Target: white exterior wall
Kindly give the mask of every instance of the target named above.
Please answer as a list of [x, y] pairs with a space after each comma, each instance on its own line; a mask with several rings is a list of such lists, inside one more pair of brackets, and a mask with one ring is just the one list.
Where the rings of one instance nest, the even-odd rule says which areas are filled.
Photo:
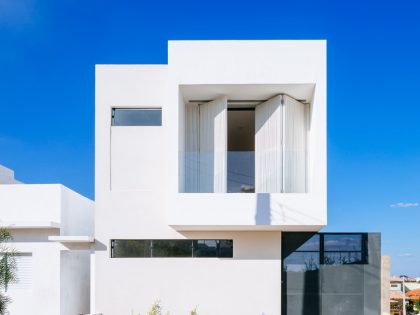
[[90, 244], [64, 244], [49, 241], [48, 236], [93, 236], [93, 202], [61, 185], [25, 185], [0, 185], [0, 225], [10, 230], [14, 239], [10, 245], [20, 253], [31, 254], [32, 266], [31, 276], [32, 280], [29, 288], [13, 288], [13, 283], [7, 293], [13, 301], [9, 306], [10, 313], [14, 315], [73, 315], [89, 312], [89, 280], [90, 266], [89, 262]]
[[[112, 315], [145, 313], [155, 300], [160, 300], [165, 309], [173, 314], [186, 314], [197, 305], [200, 315], [231, 314], [281, 314], [281, 230], [317, 230], [326, 223], [326, 84], [325, 41], [264, 41], [210, 42], [169, 42], [169, 65], [96, 65], [95, 188], [95, 272], [92, 313]], [[257, 224], [256, 205], [262, 200], [259, 194], [186, 194], [178, 193], [184, 179], [177, 174], [183, 163], [177, 158], [183, 146], [184, 98], [180, 89], [181, 84], [315, 84], [316, 90], [311, 101], [312, 116], [310, 148], [314, 155], [310, 160], [311, 183], [309, 194], [269, 194], [271, 224]], [[110, 258], [110, 239], [181, 239], [234, 239], [233, 259], [201, 258]], [[163, 125], [159, 127], [139, 127], [111, 126], [111, 111], [113, 107], [131, 108], [162, 107]]]
[[70, 315], [87, 314], [90, 310], [90, 251], [85, 249], [84, 250], [78, 249], [80, 250], [61, 250], [60, 255], [60, 315]]
[[0, 185], [0, 217], [2, 225], [9, 226], [11, 227], [20, 222], [37, 223], [48, 222], [61, 223], [61, 185], [39, 185], [19, 184], [17, 185]]

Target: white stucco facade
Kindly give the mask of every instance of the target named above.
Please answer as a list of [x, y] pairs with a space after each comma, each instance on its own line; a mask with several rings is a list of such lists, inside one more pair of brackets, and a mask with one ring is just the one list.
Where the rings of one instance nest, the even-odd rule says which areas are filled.
[[[17, 251], [18, 282], [10, 285], [6, 293], [12, 301], [8, 308], [11, 315], [25, 315], [29, 314], [40, 315], [75, 315], [89, 312], [90, 302], [90, 264], [91, 246], [94, 234], [93, 215], [93, 205], [92, 201], [59, 184], [43, 185], [15, 184], [0, 184], [0, 225], [8, 229], [13, 237], [13, 241], [10, 245]], [[75, 236], [82, 237], [83, 242], [73, 242]]]
[[[174, 314], [186, 314], [197, 305], [201, 315], [228, 314], [281, 314], [281, 231], [317, 231], [326, 224], [326, 41], [170, 41], [167, 65], [96, 65], [95, 160], [95, 239], [94, 286], [91, 312], [105, 315], [144, 314], [155, 301], [160, 300], [164, 308]], [[282, 94], [305, 103], [308, 120], [306, 158], [306, 193], [277, 192], [273, 193], [183, 193], [185, 185], [183, 157], [186, 151], [185, 116], [186, 105], [198, 100], [212, 101], [221, 97], [228, 100], [267, 100]], [[143, 240], [188, 239], [233, 239], [233, 258], [111, 258], [110, 244], [113, 239]], [[116, 108], [157, 108], [162, 110], [162, 126], [112, 126], [112, 111]]]

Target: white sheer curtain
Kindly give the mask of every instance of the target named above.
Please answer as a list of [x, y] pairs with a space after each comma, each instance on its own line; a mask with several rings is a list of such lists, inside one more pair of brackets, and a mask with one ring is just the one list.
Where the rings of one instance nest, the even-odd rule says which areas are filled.
[[225, 96], [204, 104], [187, 104], [185, 111], [185, 192], [226, 192], [227, 180], [227, 100]]
[[185, 174], [184, 189], [185, 192], [199, 192], [199, 109], [198, 104], [185, 104], [185, 145], [184, 160], [185, 164], [184, 170]]
[[283, 96], [279, 95], [263, 103], [256, 106], [255, 115], [256, 119], [255, 152], [255, 174], [256, 192], [277, 193], [302, 193], [306, 192], [306, 163], [307, 109], [305, 105], [286, 95]]
[[283, 184], [282, 168], [283, 162], [282, 148], [283, 128], [282, 96], [279, 95], [267, 101], [256, 106], [255, 111], [255, 191], [258, 193], [278, 193], [282, 192]]
[[214, 193], [226, 192], [227, 180], [227, 97], [221, 97], [215, 100], [199, 106], [200, 134], [199, 138], [200, 156], [200, 171], [199, 180], [200, 192], [216, 192]]
[[284, 142], [284, 192], [289, 193], [302, 193], [306, 192], [306, 160], [307, 116], [306, 114], [307, 108], [304, 104], [288, 96], [284, 96], [285, 127]]

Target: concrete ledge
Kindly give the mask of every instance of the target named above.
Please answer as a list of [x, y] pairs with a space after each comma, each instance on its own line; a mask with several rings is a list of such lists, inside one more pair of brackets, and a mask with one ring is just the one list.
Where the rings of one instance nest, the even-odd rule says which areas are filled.
[[48, 239], [50, 241], [64, 243], [94, 243], [94, 237], [90, 236], [49, 236]]
[[0, 228], [17, 229], [60, 229], [60, 223], [51, 221], [0, 221]]

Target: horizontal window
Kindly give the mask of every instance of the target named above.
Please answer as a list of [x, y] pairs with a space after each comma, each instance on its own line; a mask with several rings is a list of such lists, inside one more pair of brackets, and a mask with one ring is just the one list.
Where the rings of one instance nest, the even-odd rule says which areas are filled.
[[114, 126], [162, 126], [162, 110], [157, 108], [129, 108], [131, 109], [114, 108], [112, 111], [112, 120], [111, 124]]
[[233, 240], [111, 240], [111, 258], [141, 258], [164, 257], [172, 258], [179, 257], [190, 257], [229, 258], [233, 258]]

